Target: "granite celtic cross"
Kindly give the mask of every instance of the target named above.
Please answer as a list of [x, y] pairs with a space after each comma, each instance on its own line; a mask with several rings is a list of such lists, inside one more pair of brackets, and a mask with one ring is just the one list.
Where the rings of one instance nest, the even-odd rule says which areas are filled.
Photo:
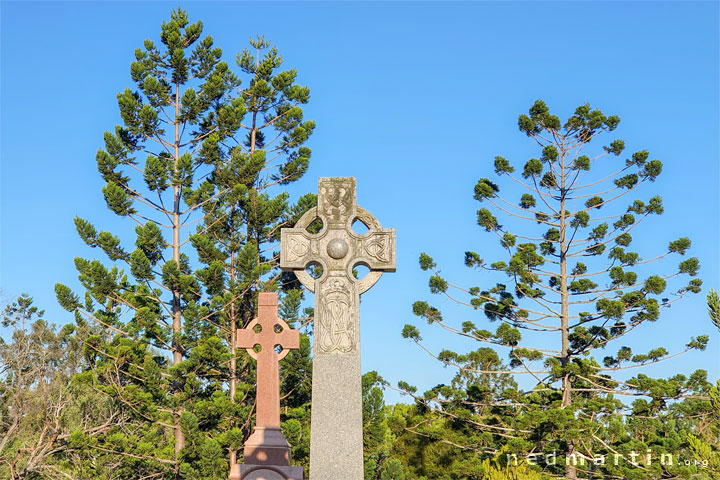
[[[356, 186], [354, 177], [324, 177], [319, 179], [317, 206], [304, 214], [293, 229], [282, 229], [280, 264], [283, 270], [294, 272], [301, 283], [315, 295], [315, 303], [310, 454], [310, 479], [315, 480], [360, 480], [364, 479], [363, 462], [359, 311], [359, 295], [373, 286], [384, 272], [395, 272], [395, 230], [383, 228], [374, 216], [356, 204]], [[314, 280], [305, 269], [312, 264], [320, 265], [324, 274], [319, 278]], [[362, 279], [357, 280], [351, 272], [359, 264], [370, 270]], [[317, 218], [322, 222], [322, 230], [316, 234], [309, 233], [307, 227]], [[367, 233], [357, 234], [351, 227], [356, 220], [368, 227]]]

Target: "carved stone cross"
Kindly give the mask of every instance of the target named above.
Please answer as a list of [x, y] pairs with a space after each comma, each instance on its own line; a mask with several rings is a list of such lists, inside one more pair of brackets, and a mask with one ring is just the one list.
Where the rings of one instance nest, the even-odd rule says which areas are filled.
[[285, 357], [291, 349], [299, 349], [299, 332], [290, 328], [285, 322], [278, 317], [277, 293], [261, 292], [258, 299], [258, 316], [246, 328], [237, 330], [237, 347], [246, 348], [248, 353], [257, 360], [256, 423], [254, 431], [244, 444], [244, 464], [231, 466], [230, 480], [240, 479], [247, 480], [257, 479], [276, 480], [303, 480], [303, 467], [290, 467], [290, 446], [282, 434], [280, 424], [279, 369], [279, 360]]
[[[354, 177], [324, 177], [319, 179], [318, 205], [306, 213], [292, 229], [282, 229], [280, 264], [283, 270], [294, 272], [301, 283], [315, 295], [315, 303], [310, 456], [310, 479], [315, 480], [360, 480], [364, 479], [363, 464], [359, 313], [359, 295], [373, 286], [384, 272], [395, 272], [395, 230], [383, 228], [374, 216], [356, 204], [356, 186]], [[311, 264], [321, 265], [323, 273], [320, 278], [314, 279], [304, 270]], [[357, 280], [351, 272], [356, 265], [364, 265], [370, 270], [364, 278]], [[318, 234], [310, 234], [306, 228], [316, 219], [321, 219], [323, 226]], [[352, 223], [359, 220], [369, 231], [361, 235], [353, 231]]]

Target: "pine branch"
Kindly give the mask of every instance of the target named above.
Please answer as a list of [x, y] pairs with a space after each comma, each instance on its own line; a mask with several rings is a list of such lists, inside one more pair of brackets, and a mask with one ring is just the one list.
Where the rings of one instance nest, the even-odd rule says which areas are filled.
[[[470, 307], [474, 309], [480, 309], [487, 313], [487, 309], [483, 308], [476, 307], [476, 306], [455, 298], [446, 292], [442, 293], [449, 299], [458, 304]], [[538, 320], [546, 318], [556, 317], [559, 315], [554, 311], [552, 316], [542, 312], [524, 308], [523, 310], [535, 314], [539, 316]], [[497, 314], [505, 323], [511, 324], [516, 321], [514, 318], [498, 313]], [[472, 297], [494, 303], [498, 301], [494, 298], [477, 294]], [[448, 287], [450, 287], [465, 293], [470, 294], [468, 290], [454, 284], [448, 283]], [[547, 325], [543, 325], [535, 322], [530, 322], [535, 324], [540, 327], [546, 328], [550, 330], [555, 330], [557, 327]], [[437, 274], [440, 272], [433, 270], [433, 273]], [[509, 319], [504, 321], [503, 318]]]
[[433, 358], [449, 366], [454, 367], [463, 372], [467, 372], [485, 374], [515, 374], [538, 373], [550, 373], [549, 370], [518, 371], [516, 370], [485, 370], [468, 368], [450, 361], [442, 359], [437, 355], [433, 353], [418, 340], [412, 339], [420, 348]]
[[[592, 183], [572, 188], [573, 190], [577, 190], [594, 186], [599, 184], [611, 178], [617, 177], [619, 175], [630, 168], [630, 165], [629, 165], [613, 173], [606, 176], [599, 180]], [[582, 198], [581, 196], [576, 198]]]
[[707, 296], [708, 311], [711, 321], [716, 328], [720, 331], [720, 298], [716, 290], [710, 290]]

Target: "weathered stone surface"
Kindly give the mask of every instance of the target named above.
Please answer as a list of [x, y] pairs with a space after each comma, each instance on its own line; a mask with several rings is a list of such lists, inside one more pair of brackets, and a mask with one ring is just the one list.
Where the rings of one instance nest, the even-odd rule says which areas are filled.
[[[395, 272], [395, 230], [383, 228], [374, 216], [356, 204], [355, 178], [351, 177], [326, 177], [319, 179], [318, 206], [307, 212], [294, 228], [281, 230], [281, 267], [287, 271], [293, 271], [303, 285], [315, 294], [315, 305], [311, 429], [310, 476], [312, 480], [363, 480], [361, 379], [359, 316], [359, 295], [373, 286], [384, 272]], [[311, 264], [320, 264], [324, 274], [316, 281], [304, 269]], [[352, 276], [352, 269], [359, 264], [369, 268], [370, 272], [359, 281]], [[310, 234], [306, 228], [318, 217], [324, 225], [318, 234]], [[364, 234], [355, 233], [351, 226], [356, 220], [362, 222], [369, 230]]]
[[[290, 350], [299, 348], [299, 334], [278, 317], [277, 293], [261, 292], [258, 299], [258, 316], [244, 329], [239, 329], [237, 333], [237, 346], [245, 349], [257, 362], [256, 423], [253, 433], [244, 444], [244, 465], [231, 465], [229, 480], [303, 480], [303, 468], [290, 466], [290, 446], [282, 434], [280, 426], [279, 385], [279, 360], [288, 354]], [[257, 346], [261, 349], [258, 353], [253, 348]], [[279, 354], [275, 348], [280, 348]]]

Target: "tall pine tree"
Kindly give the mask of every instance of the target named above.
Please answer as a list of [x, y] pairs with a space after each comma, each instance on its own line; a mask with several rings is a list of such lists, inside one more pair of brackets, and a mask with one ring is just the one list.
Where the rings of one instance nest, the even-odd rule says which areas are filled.
[[[438, 309], [421, 300], [413, 305], [414, 314], [466, 337], [507, 349], [512, 374], [528, 374], [536, 385], [528, 397], [513, 389], [505, 400], [507, 406], [525, 403], [530, 412], [539, 401], [550, 413], [536, 417], [543, 420], [542, 431], [532, 422], [514, 427], [526, 431], [522, 436], [536, 440], [545, 449], [555, 449], [571, 459], [563, 474], [570, 479], [578, 478], [574, 457], [593, 454], [591, 446], [602, 442], [600, 433], [593, 438], [593, 419], [604, 418], [622, 408], [615, 394], [645, 395], [651, 398], [651, 408], [643, 410], [643, 400], [636, 400], [637, 411], [657, 412], [668, 398], [679, 398], [697, 385], [705, 389], [704, 372], [698, 372], [689, 379], [675, 377], [667, 381], [655, 381], [641, 374], [624, 382], [612, 377], [615, 372], [651, 364], [668, 358], [671, 354], [661, 345], [639, 354], [621, 343], [628, 334], [658, 320], [662, 308], [671, 305], [689, 293], [700, 292], [701, 281], [695, 277], [700, 263], [694, 256], [680, 261], [675, 271], [652, 271], [651, 264], [675, 255], [685, 255], [692, 242], [686, 237], [675, 239], [643, 257], [631, 248], [633, 236], [647, 218], [664, 213], [661, 197], [655, 196], [643, 200], [634, 196], [645, 185], [655, 181], [663, 168], [660, 160], [651, 159], [647, 150], [639, 150], [618, 162], [625, 148], [625, 141], [613, 138], [601, 148], [596, 146], [598, 137], [614, 131], [621, 120], [583, 104], [563, 124], [540, 99], [518, 121], [519, 129], [538, 146], [540, 156], [527, 160], [519, 173], [503, 156], [494, 157], [494, 171], [521, 190], [515, 202], [500, 196], [500, 186], [486, 177], [479, 180], [474, 189], [474, 198], [487, 206], [477, 210], [477, 224], [497, 238], [507, 258], [486, 263], [476, 251], [465, 252], [465, 265], [503, 278], [490, 287], [457, 287], [442, 277], [430, 255], [420, 255], [420, 268], [433, 272], [429, 281], [430, 292], [454, 299], [460, 293], [468, 296], [460, 301], [484, 313], [488, 321], [500, 323], [492, 332], [469, 320], [458, 328], [446, 323]], [[470, 357], [447, 350], [437, 355], [441, 361], [467, 369]], [[689, 339], [685, 350], [706, 348], [707, 336]], [[671, 294], [666, 293], [668, 283], [683, 275], [692, 277], [687, 284], [677, 285]], [[420, 332], [410, 324], [404, 328], [403, 336], [420, 342]], [[592, 354], [617, 344], [616, 350], [597, 361]], [[517, 414], [504, 419], [517, 423]]]
[[[277, 248], [282, 227], [292, 226], [303, 213], [315, 203], [315, 196], [311, 194], [301, 197], [297, 205], [290, 205], [288, 195], [284, 192], [272, 194], [280, 186], [296, 181], [306, 172], [311, 151], [304, 144], [314, 129], [314, 121], [304, 121], [301, 105], [309, 100], [309, 89], [295, 84], [296, 69], [280, 70], [282, 60], [276, 48], [260, 37], [250, 42], [253, 50], [245, 50], [237, 56], [237, 63], [244, 75], [251, 78], [240, 94], [247, 109], [247, 115], [241, 126], [244, 136], [230, 149], [227, 161], [220, 164], [207, 180], [207, 195], [212, 192], [217, 194], [205, 201], [203, 221], [190, 239], [204, 268], [197, 272], [207, 294], [199, 312], [194, 312], [194, 320], [213, 324], [228, 346], [230, 357], [228, 376], [230, 402], [247, 405], [252, 398], [252, 364], [247, 356], [236, 348], [236, 331], [250, 322], [257, 313], [257, 292], [264, 290], [274, 291], [281, 289], [288, 292], [281, 306], [283, 316], [292, 323], [297, 320], [301, 291], [297, 282], [279, 273]], [[304, 371], [293, 373], [305, 378], [296, 385], [289, 386], [288, 395], [307, 397], [303, 404], [307, 403], [309, 340], [304, 336], [301, 352], [292, 354], [283, 364], [290, 363]], [[230, 463], [237, 462], [236, 451], [241, 445], [237, 440], [247, 435], [251, 424], [251, 409], [241, 409], [235, 414], [245, 417], [241, 434], [235, 430]]]
[[[126, 89], [117, 96], [123, 124], [104, 134], [105, 146], [96, 153], [97, 167], [104, 180], [103, 194], [109, 210], [136, 223], [134, 247], [121, 246], [120, 236], [98, 230], [87, 220], [75, 218], [78, 233], [89, 246], [101, 248], [113, 264], [79, 258], [74, 261], [85, 292], [81, 297], [62, 284], [55, 285], [59, 301], [89, 333], [84, 342], [95, 385], [106, 394], [120, 399], [141, 428], [131, 439], [108, 434], [96, 447], [117, 454], [126, 469], [126, 478], [136, 478], [141, 472], [172, 478], [213, 479], [227, 476], [227, 451], [235, 452], [248, 432], [253, 397], [249, 392], [251, 367], [243, 353], [235, 352], [234, 330], [252, 318], [257, 290], [278, 288], [275, 254], [270, 253], [283, 223], [302, 214], [315, 200], [309, 195], [292, 207], [286, 194], [271, 196], [269, 192], [301, 177], [308, 165], [310, 150], [303, 146], [315, 124], [304, 120], [300, 105], [308, 102], [309, 90], [295, 84], [295, 70], [276, 71], [283, 60], [274, 49], [262, 40], [251, 41], [254, 53], [244, 52], [237, 57], [240, 70], [249, 80], [247, 87], [221, 58], [222, 52], [208, 35], [202, 38], [202, 22], [190, 23], [186, 12], [177, 9], [162, 26], [159, 45], [147, 39], [142, 49], [137, 49], [129, 71], [137, 89]], [[297, 313], [300, 291], [291, 291], [284, 309]], [[246, 417], [245, 430], [236, 425], [235, 415]], [[236, 392], [239, 379], [243, 382], [243, 393]], [[238, 358], [242, 359], [243, 369], [237, 369]], [[297, 366], [307, 363], [296, 358]]]

